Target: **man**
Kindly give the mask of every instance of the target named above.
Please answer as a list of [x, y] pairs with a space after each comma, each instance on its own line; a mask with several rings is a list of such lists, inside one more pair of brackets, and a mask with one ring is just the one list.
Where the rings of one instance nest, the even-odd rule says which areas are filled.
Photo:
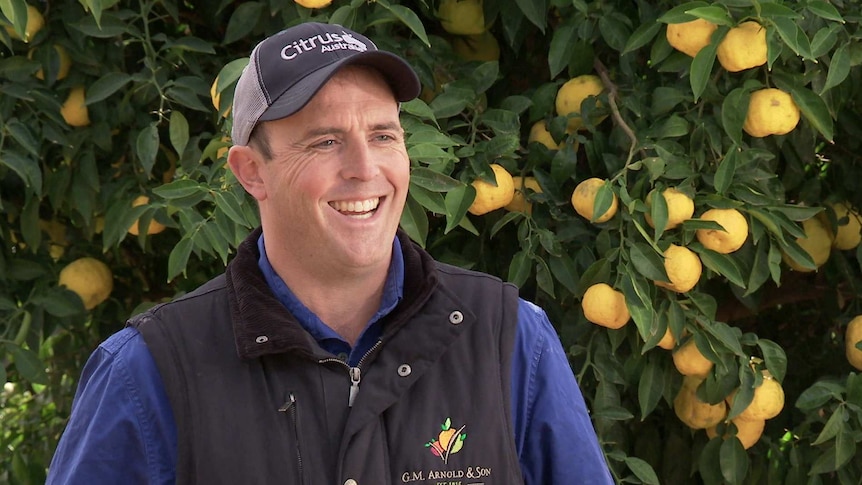
[[262, 225], [240, 247], [224, 273], [188, 295], [133, 318], [125, 328], [100, 346], [84, 369], [69, 422], [50, 467], [48, 483], [260, 483], [369, 485], [390, 484], [535, 484], [612, 483], [583, 399], [553, 328], [542, 310], [518, 297], [516, 288], [493, 277], [438, 263], [397, 229], [408, 190], [410, 168], [397, 104], [417, 96], [421, 87], [413, 70], [400, 57], [378, 50], [368, 38], [336, 25], [305, 23], [267, 38], [256, 47], [236, 87], [229, 166], [242, 185], [258, 202]]

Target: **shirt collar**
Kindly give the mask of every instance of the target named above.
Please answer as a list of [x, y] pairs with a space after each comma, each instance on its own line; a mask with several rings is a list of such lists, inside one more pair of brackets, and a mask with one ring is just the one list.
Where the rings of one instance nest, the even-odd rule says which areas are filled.
[[[300, 301], [276, 272], [269, 262], [265, 249], [263, 232], [257, 242], [260, 255], [258, 264], [266, 282], [276, 297], [297, 320], [304, 329], [325, 349], [333, 351], [340, 347], [350, 347], [343, 339]], [[403, 296], [404, 274], [404, 261], [401, 245], [396, 237], [393, 242], [393, 251], [383, 291], [380, 307], [367, 324], [357, 343], [361, 343], [365, 346], [374, 344], [367, 337], [373, 335], [375, 340], [381, 333], [378, 322], [395, 308]]]

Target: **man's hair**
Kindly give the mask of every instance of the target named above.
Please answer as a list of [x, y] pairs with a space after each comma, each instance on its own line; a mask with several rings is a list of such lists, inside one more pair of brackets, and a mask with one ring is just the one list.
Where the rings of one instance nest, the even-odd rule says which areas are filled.
[[272, 151], [268, 134], [266, 128], [265, 129], [266, 122], [259, 122], [252, 130], [249, 136], [248, 146], [249, 146], [258, 151], [263, 157], [265, 162], [269, 162], [273, 157]]

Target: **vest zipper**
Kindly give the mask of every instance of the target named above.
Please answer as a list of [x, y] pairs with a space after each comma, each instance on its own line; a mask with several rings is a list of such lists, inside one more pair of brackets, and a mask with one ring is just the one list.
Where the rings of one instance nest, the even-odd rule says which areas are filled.
[[361, 377], [361, 367], [367, 357], [373, 353], [382, 344], [382, 340], [378, 340], [362, 357], [359, 361], [356, 366], [351, 366], [339, 359], [331, 358], [323, 359], [319, 361], [320, 364], [334, 362], [342, 365], [346, 367], [351, 381], [351, 385], [349, 390], [348, 407], [352, 407], [358, 394]]
[[305, 483], [304, 477], [302, 456], [300, 446], [300, 439], [298, 427], [298, 413], [295, 396], [291, 391], [288, 396], [288, 400], [277, 410], [280, 412], [287, 412], [290, 417], [294, 435], [296, 440], [296, 456], [300, 483]]

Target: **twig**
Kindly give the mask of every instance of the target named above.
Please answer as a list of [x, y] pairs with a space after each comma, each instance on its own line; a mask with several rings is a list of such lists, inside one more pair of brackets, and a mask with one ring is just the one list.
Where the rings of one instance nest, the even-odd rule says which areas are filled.
[[[608, 99], [614, 121], [621, 128], [631, 141], [631, 144], [628, 157], [625, 165], [627, 166], [631, 163], [633, 156], [638, 144], [637, 136], [622, 117], [616, 102], [618, 95], [618, 91], [616, 85], [610, 80], [606, 66], [597, 58], [594, 61], [594, 67], [602, 81], [605, 88], [608, 92]], [[643, 155], [646, 156], [645, 152]]]

